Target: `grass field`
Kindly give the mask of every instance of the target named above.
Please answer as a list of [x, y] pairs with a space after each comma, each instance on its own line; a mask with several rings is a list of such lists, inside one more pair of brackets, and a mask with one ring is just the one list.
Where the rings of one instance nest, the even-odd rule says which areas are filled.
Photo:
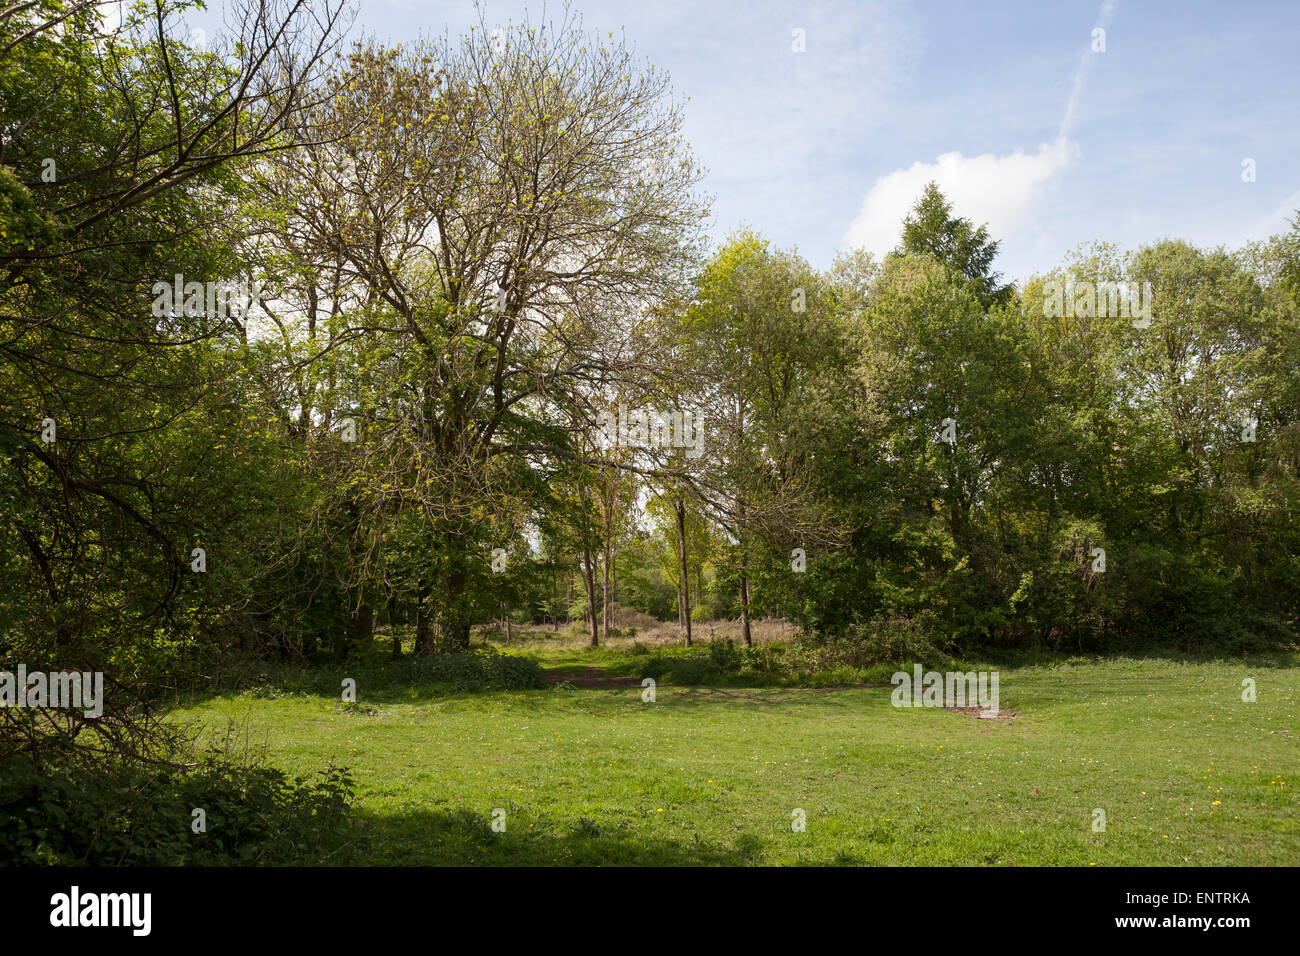
[[[1146, 659], [1001, 669], [1001, 706], [1018, 712], [1011, 720], [992, 721], [934, 708], [893, 708], [888, 686], [839, 689], [658, 687], [655, 703], [643, 703], [639, 685], [367, 699], [362, 686], [355, 709], [321, 696], [225, 696], [194, 702], [175, 714], [222, 738], [232, 721], [237, 734], [267, 745], [270, 763], [307, 776], [331, 762], [352, 768], [360, 817], [351, 842], [328, 862], [392, 864], [653, 864], [1300, 865], [1300, 827], [1294, 790], [1300, 771], [1300, 669]], [[598, 674], [605, 661], [627, 663], [613, 651], [531, 650], [556, 672]], [[1242, 679], [1256, 680], [1258, 701], [1242, 702]], [[1093, 832], [1095, 809], [1105, 810], [1105, 832]], [[504, 810], [504, 833], [492, 830], [493, 810]], [[806, 830], [791, 829], [794, 810], [804, 810]]]

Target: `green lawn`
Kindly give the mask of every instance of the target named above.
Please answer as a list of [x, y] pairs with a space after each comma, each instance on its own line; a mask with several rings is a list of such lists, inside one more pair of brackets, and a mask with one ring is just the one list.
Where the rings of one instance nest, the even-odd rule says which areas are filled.
[[[656, 703], [642, 703], [640, 687], [461, 694], [415, 700], [368, 700], [362, 686], [357, 710], [316, 696], [213, 698], [176, 713], [224, 734], [229, 718], [255, 741], [269, 741], [271, 763], [307, 775], [332, 762], [352, 768], [361, 820], [352, 842], [329, 862], [401, 864], [839, 864], [1300, 865], [1300, 829], [1293, 786], [1300, 775], [1300, 668], [1126, 660], [1001, 671], [1001, 704], [1020, 713], [1007, 723], [933, 709], [891, 708], [888, 687], [833, 690], [776, 688], [746, 689], [659, 686]], [[1257, 680], [1257, 702], [1240, 700], [1243, 677]], [[1105, 810], [1106, 832], [1093, 833], [1093, 809]], [[792, 810], [806, 814], [806, 831], [792, 832]], [[505, 810], [505, 832], [490, 828], [496, 808]], [[556, 661], [601, 663], [600, 653]]]

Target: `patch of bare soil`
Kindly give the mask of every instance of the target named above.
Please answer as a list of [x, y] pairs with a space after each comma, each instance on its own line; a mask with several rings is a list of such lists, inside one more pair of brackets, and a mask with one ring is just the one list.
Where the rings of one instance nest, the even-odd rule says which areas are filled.
[[951, 712], [963, 714], [979, 719], [995, 722], [1008, 722], [1018, 717], [1018, 712], [1009, 708], [1000, 708], [996, 714], [988, 713], [982, 708], [965, 706], [961, 707], [953, 706], [944, 706], [944, 710]]

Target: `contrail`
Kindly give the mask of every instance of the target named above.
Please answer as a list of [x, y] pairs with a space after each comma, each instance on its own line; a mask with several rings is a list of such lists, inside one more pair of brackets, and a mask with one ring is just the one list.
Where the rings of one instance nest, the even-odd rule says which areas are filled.
[[[1072, 129], [1077, 105], [1091, 64], [1096, 55], [1089, 49], [1082, 54], [1081, 60], [1074, 76], [1072, 88], [1058, 132], [1056, 141], [1058, 145], [1065, 141]], [[1118, 0], [1105, 0], [1099, 11], [1097, 25], [1104, 30], [1108, 29], [1118, 5]]]

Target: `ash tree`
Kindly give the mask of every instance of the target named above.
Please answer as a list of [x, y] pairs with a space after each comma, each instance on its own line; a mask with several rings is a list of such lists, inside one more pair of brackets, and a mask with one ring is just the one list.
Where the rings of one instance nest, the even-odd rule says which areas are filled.
[[[359, 441], [337, 464], [339, 496], [321, 507], [349, 511], [355, 537], [352, 585], [359, 593], [377, 581], [417, 604], [418, 650], [468, 646], [472, 591], [488, 572], [497, 516], [517, 514], [519, 500], [543, 488], [561, 462], [583, 458], [583, 434], [595, 428], [597, 401], [624, 380], [647, 374], [645, 344], [698, 257], [704, 205], [695, 191], [701, 172], [681, 138], [682, 109], [661, 72], [639, 62], [621, 38], [592, 36], [567, 10], [559, 21], [492, 29], [485, 21], [465, 35], [396, 47], [359, 43], [330, 82], [334, 97], [302, 119], [318, 143], [267, 163], [260, 179], [269, 206], [280, 197], [283, 221], [263, 246], [299, 263], [300, 290], [281, 303], [285, 368], [328, 356], [330, 370], [287, 399], [318, 429], [345, 412], [356, 416]], [[408, 536], [400, 569], [385, 563], [381, 530], [398, 521]]]

